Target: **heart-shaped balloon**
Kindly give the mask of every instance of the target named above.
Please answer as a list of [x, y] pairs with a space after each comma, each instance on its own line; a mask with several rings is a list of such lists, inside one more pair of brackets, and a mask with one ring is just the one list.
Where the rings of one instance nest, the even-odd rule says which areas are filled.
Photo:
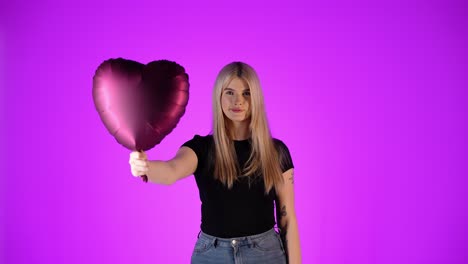
[[[189, 97], [189, 78], [183, 67], [176, 63], [166, 60], [153, 61], [145, 65], [135, 61], [120, 58], [105, 60], [97, 69], [93, 79], [93, 88], [92, 93], [95, 106], [104, 125], [120, 144], [130, 150], [143, 151], [149, 150], [162, 141], [175, 127], [185, 112]], [[145, 175], [142, 180], [148, 181]]]

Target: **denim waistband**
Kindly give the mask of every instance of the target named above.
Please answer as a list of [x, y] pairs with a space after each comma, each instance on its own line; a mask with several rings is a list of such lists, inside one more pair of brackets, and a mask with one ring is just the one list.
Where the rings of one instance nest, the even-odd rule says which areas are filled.
[[219, 246], [223, 247], [242, 246], [248, 246], [253, 245], [258, 241], [260, 241], [269, 236], [278, 236], [278, 234], [274, 228], [273, 228], [265, 232], [250, 236], [239, 237], [227, 238], [221, 238], [213, 236], [207, 234], [202, 231], [200, 231], [199, 238], [205, 239], [210, 241], [215, 247]]

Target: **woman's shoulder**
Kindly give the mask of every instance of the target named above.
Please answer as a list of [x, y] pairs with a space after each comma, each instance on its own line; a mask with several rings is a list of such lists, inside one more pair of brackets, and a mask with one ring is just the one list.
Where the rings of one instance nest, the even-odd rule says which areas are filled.
[[186, 144], [198, 144], [196, 145], [210, 144], [214, 141], [213, 138], [213, 136], [209, 134], [204, 136], [197, 134], [195, 134], [192, 138], [185, 143]]
[[192, 139], [204, 141], [213, 141], [213, 135], [209, 134], [203, 136], [198, 134], [195, 134]]
[[287, 145], [281, 140], [277, 138], [272, 138], [273, 142], [275, 146], [276, 147], [280, 149], [288, 149]]
[[288, 148], [284, 142], [283, 141], [273, 137], [273, 141], [276, 148], [278, 152], [280, 161], [280, 165], [283, 173], [291, 168], [294, 168], [294, 166], [290, 152]]
[[192, 149], [195, 153], [199, 159], [203, 159], [212, 148], [214, 140], [213, 139], [212, 135], [200, 136], [202, 135], [196, 134], [195, 134], [192, 139], [189, 140], [182, 145], [182, 147], [188, 147]]

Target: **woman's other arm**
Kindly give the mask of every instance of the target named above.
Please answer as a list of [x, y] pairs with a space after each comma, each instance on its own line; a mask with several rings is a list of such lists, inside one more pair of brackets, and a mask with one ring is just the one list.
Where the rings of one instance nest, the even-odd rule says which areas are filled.
[[288, 258], [290, 264], [297, 264], [301, 263], [301, 253], [298, 226], [295, 210], [294, 201], [294, 169], [290, 169], [283, 173], [284, 182], [277, 190], [277, 194], [278, 198], [276, 202], [277, 221], [281, 230], [281, 234]]

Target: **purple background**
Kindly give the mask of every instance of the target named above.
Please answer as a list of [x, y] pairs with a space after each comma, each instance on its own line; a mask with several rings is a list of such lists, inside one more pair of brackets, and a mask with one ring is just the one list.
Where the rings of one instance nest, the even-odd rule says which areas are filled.
[[186, 113], [176, 128], [159, 146], [148, 152], [151, 159], [170, 159], [180, 145], [197, 134], [207, 134], [211, 128], [211, 92], [215, 77], [222, 66], [234, 60], [245, 61], [258, 70], [264, 90], [267, 110], [273, 135], [289, 146], [296, 168], [296, 204], [304, 263], [336, 264], [341, 263], [468, 263], [467, 171], [467, 7], [464, 1], [373, 2], [325, 1], [250, 2], [245, 0], [224, 2], [194, 1], [161, 2], [155, 1], [81, 1], [73, 2], [53, 0], [39, 2], [19, 0], [0, 3], [0, 112], [1, 162], [0, 263], [188, 263], [200, 225], [200, 204], [194, 178], [190, 177], [171, 186], [145, 184], [131, 176], [128, 163], [129, 151], [118, 144], [101, 123], [91, 97], [92, 78], [98, 65], [108, 58], [122, 57], [146, 63], [153, 60], [168, 59], [182, 64], [190, 75], [191, 93]]

